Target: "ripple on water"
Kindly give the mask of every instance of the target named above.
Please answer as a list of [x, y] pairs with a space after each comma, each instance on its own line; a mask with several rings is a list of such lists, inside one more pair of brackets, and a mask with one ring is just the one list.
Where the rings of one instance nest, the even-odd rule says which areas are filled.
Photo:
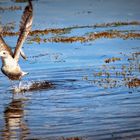
[[[85, 139], [95, 140], [130, 139], [140, 139], [140, 81], [139, 72], [140, 48], [139, 31], [140, 27], [139, 22], [129, 22], [130, 19], [139, 17], [139, 1], [129, 2], [119, 5], [120, 13], [117, 7], [122, 0], [112, 2], [96, 1], [81, 1], [79, 5], [77, 0], [73, 4], [63, 0], [63, 2], [57, 1], [33, 1], [35, 13], [35, 17], [33, 30], [43, 30], [39, 33], [29, 37], [24, 45], [24, 50], [28, 57], [28, 61], [20, 61], [22, 68], [30, 74], [25, 78], [19, 87], [17, 85], [12, 91], [9, 81], [0, 74], [0, 139], [8, 140], [19, 139], [60, 139], [64, 140], [63, 137], [75, 137], [79, 136]], [[15, 46], [17, 40], [17, 36], [13, 36], [4, 38], [9, 45]], [[3, 17], [16, 18], [13, 20], [18, 21], [16, 16], [12, 16], [18, 12], [11, 12], [5, 11], [1, 13]], [[57, 23], [58, 29], [49, 30], [49, 34], [44, 34], [43, 29], [49, 26], [54, 27]], [[128, 22], [123, 22], [104, 23], [104, 21], [115, 21], [112, 17], [116, 17], [118, 21], [123, 19], [125, 21], [127, 16]], [[62, 15], [67, 19], [63, 20], [64, 28], [60, 29], [62, 26]], [[14, 2], [2, 2], [2, 4], [9, 5]], [[47, 19], [44, 13], [44, 8], [47, 12]], [[1, 23], [8, 22], [7, 18], [1, 19], [6, 20]], [[77, 11], [77, 5], [82, 7]], [[93, 24], [94, 21], [102, 24]], [[56, 17], [56, 22], [54, 25], [54, 17]], [[71, 27], [75, 22], [77, 26]], [[97, 18], [93, 21], [94, 14]], [[83, 9], [89, 9], [89, 12]], [[80, 26], [86, 24], [89, 26]], [[129, 13], [131, 8], [132, 14]], [[68, 5], [67, 9], [64, 5]], [[64, 23], [68, 21], [68, 25]], [[19, 3], [21, 6], [23, 3]]]

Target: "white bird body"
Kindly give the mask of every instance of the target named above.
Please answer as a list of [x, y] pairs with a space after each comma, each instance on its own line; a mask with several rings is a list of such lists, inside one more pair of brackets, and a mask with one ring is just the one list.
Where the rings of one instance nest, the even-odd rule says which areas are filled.
[[14, 80], [18, 80], [20, 79], [25, 75], [29, 73], [22, 71], [19, 65], [15, 59], [13, 59], [13, 57], [9, 54], [7, 54], [9, 53], [5, 51], [1, 51], [0, 54], [0, 55], [2, 58], [2, 63], [3, 61], [2, 67], [1, 69], [4, 74], [10, 78], [8, 79]]

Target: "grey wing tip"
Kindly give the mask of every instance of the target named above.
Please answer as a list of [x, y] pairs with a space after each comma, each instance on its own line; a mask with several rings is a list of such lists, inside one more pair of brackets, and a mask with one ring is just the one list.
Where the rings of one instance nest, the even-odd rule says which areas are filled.
[[33, 9], [32, 2], [31, 1], [33, 0], [28, 0], [29, 5], [31, 9]]

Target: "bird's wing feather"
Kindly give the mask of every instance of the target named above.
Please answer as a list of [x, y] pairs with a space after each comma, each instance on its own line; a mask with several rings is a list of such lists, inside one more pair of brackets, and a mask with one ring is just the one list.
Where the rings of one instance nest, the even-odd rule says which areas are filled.
[[[9, 53], [13, 58], [13, 53], [11, 48], [6, 44], [1, 34], [2, 34], [4, 30], [3, 29], [0, 25], [0, 51], [5, 51], [9, 52]], [[22, 49], [21, 50], [20, 55], [25, 59], [26, 59], [26, 55], [24, 53]]]
[[0, 36], [0, 51], [8, 51], [9, 53], [9, 54], [13, 56], [13, 53], [10, 47], [8, 47], [8, 46], [3, 39], [1, 35]]
[[16, 47], [14, 53], [14, 58], [17, 62], [19, 59], [21, 51], [22, 53], [21, 49], [24, 42], [27, 37], [29, 32], [30, 32], [32, 24], [33, 18], [33, 9], [31, 1], [29, 0], [29, 5], [25, 7], [25, 9], [23, 13], [23, 15], [21, 21], [20, 28], [20, 32]]

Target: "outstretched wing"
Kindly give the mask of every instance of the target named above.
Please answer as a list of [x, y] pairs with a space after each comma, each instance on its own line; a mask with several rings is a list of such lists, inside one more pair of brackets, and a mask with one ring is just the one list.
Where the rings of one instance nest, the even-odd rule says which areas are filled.
[[21, 21], [20, 28], [20, 32], [16, 47], [14, 53], [14, 58], [17, 62], [19, 60], [20, 54], [20, 52], [22, 56], [22, 51], [21, 49], [24, 42], [27, 37], [29, 32], [30, 32], [32, 24], [33, 18], [33, 9], [32, 4], [30, 0], [27, 1], [29, 1], [29, 5], [25, 7], [25, 9], [23, 13], [23, 15]]
[[8, 46], [3, 39], [1, 35], [0, 36], [0, 51], [8, 51], [9, 53], [9, 54], [13, 56], [13, 53], [10, 47], [8, 47]]
[[[9, 53], [13, 58], [13, 53], [11, 48], [6, 44], [1, 34], [2, 34], [4, 30], [3, 29], [0, 25], [0, 51], [5, 51], [9, 52]], [[26, 59], [26, 57], [23, 51], [21, 49], [20, 55], [25, 59]]]

